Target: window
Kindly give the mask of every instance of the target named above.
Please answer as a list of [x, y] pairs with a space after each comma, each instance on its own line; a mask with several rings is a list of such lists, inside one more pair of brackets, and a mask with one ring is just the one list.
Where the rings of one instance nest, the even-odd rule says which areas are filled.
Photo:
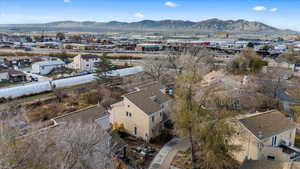
[[162, 117], [162, 112], [160, 112], [160, 117]]
[[87, 64], [86, 67], [89, 67], [89, 64]]
[[272, 145], [273, 147], [277, 146], [277, 136], [273, 136], [272, 139]]
[[128, 105], [128, 109], [130, 106], [131, 105]]
[[267, 159], [270, 160], [275, 160], [275, 157], [273, 156], [267, 156]]
[[257, 148], [258, 146], [259, 151], [262, 151], [263, 147], [263, 144], [261, 143], [257, 143]]
[[152, 116], [152, 121], [154, 124], [155, 120], [155, 116]]
[[126, 116], [128, 117], [132, 117], [132, 113], [128, 112], [126, 112]]
[[134, 127], [134, 135], [137, 135], [137, 127]]

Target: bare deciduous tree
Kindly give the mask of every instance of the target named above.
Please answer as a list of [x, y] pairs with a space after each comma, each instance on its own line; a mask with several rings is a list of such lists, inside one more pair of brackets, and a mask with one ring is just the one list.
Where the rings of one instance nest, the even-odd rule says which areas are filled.
[[24, 134], [24, 128], [21, 128], [19, 123], [16, 117], [2, 118], [0, 122], [1, 131], [0, 142], [0, 168], [5, 169], [51, 169], [55, 168], [60, 169], [110, 169], [114, 168], [110, 150], [110, 136], [105, 131], [101, 130], [97, 124], [87, 124], [78, 122], [59, 125], [58, 126], [35, 130]]
[[153, 80], [158, 81], [159, 81], [166, 72], [167, 71], [166, 69], [166, 65], [163, 60], [162, 60], [156, 59], [158, 60], [149, 60], [145, 61], [144, 66], [144, 70], [147, 74], [151, 76]]
[[287, 62], [289, 65], [289, 69], [291, 65], [294, 64], [295, 64], [300, 61], [300, 53], [295, 52], [293, 51], [289, 51], [291, 52], [284, 53], [278, 56], [280, 57], [276, 58], [276, 61], [281, 62]]
[[110, 136], [105, 131], [101, 130], [97, 124], [73, 123], [61, 126], [51, 131], [50, 135], [55, 141], [55, 145], [56, 151], [60, 151], [54, 158], [54, 163], [56, 168], [71, 169], [75, 168], [84, 169], [109, 169], [113, 168], [113, 165], [110, 152]]
[[62, 103], [64, 98], [66, 98], [68, 96], [65, 90], [66, 89], [59, 88], [55, 88], [53, 92], [57, 99], [59, 103]]
[[[177, 77], [176, 90], [176, 100], [175, 111], [172, 115], [172, 118], [175, 124], [176, 131], [182, 136], [188, 139], [191, 146], [191, 154], [192, 168], [197, 168], [197, 158], [196, 153], [200, 143], [199, 136], [202, 131], [203, 127], [203, 123], [209, 115], [207, 110], [204, 109], [204, 105], [202, 103], [202, 98], [197, 100], [195, 97], [196, 94], [199, 89], [198, 86], [203, 76], [212, 70], [213, 57], [207, 49], [203, 48], [193, 48], [183, 52], [179, 58], [178, 63], [179, 67], [182, 69], [179, 76]], [[205, 94], [202, 95], [205, 97]]]
[[191, 49], [187, 49], [182, 52], [180, 57], [178, 57], [178, 61], [177, 62], [178, 66], [176, 67], [179, 67], [181, 71], [181, 73], [184, 71], [190, 72], [194, 72], [201, 75], [202, 76], [211, 71], [213, 67], [214, 59], [214, 53], [211, 51], [205, 48], [189, 48]]
[[168, 66], [169, 68], [174, 70], [176, 75], [178, 76], [180, 74], [181, 70], [179, 63], [178, 64], [179, 60], [180, 56], [181, 56], [181, 52], [177, 51], [168, 51], [168, 58], [167, 56]]
[[277, 99], [281, 91], [284, 91], [287, 87], [287, 80], [291, 74], [288, 70], [285, 70], [278, 67], [277, 67], [272, 68], [272, 69], [260, 74], [258, 77], [258, 81], [260, 89], [260, 92], [274, 99]]

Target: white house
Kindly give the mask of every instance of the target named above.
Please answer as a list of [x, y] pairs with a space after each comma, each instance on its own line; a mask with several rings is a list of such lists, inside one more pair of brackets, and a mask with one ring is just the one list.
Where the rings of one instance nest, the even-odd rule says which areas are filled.
[[91, 72], [95, 71], [95, 66], [94, 68], [95, 63], [100, 61], [100, 60], [99, 56], [90, 54], [79, 54], [74, 58], [73, 62], [68, 65], [68, 67], [74, 69], [83, 71], [87, 71]]
[[32, 73], [44, 75], [49, 74], [54, 68], [58, 68], [66, 66], [65, 65], [65, 63], [63, 61], [59, 60], [50, 60], [46, 61], [43, 61], [34, 63], [32, 66]]
[[9, 79], [8, 71], [0, 71], [0, 82], [4, 81], [8, 81]]

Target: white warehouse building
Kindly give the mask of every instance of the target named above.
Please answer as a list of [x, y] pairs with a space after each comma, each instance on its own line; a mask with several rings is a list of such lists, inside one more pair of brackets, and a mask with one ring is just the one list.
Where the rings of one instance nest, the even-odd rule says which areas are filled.
[[58, 68], [66, 66], [65, 65], [65, 63], [63, 61], [59, 60], [50, 60], [48, 61], [43, 61], [35, 63], [32, 66], [32, 73], [43, 75], [46, 75], [50, 73], [54, 68]]

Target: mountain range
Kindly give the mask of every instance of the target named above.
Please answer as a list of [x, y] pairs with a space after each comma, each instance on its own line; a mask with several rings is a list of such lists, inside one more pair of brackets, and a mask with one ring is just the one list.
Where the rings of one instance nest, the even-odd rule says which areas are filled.
[[145, 20], [137, 22], [120, 22], [116, 21], [106, 22], [99, 22], [87, 21], [83, 22], [69, 21], [64, 21], [54, 22], [43, 24], [20, 24], [0, 25], [0, 29], [9, 29], [32, 30], [45, 30], [68, 31], [98, 32], [109, 31], [122, 31], [126, 31], [157, 32], [182, 32], [205, 33], [227, 32], [230, 33], [250, 33], [273, 34], [271, 33], [280, 34], [298, 34], [298, 32], [291, 30], [284, 30], [273, 27], [260, 22], [243, 20], [222, 20], [214, 18], [214, 19], [205, 20], [200, 22], [196, 22], [180, 20], [162, 20], [158, 21], [150, 20]]

